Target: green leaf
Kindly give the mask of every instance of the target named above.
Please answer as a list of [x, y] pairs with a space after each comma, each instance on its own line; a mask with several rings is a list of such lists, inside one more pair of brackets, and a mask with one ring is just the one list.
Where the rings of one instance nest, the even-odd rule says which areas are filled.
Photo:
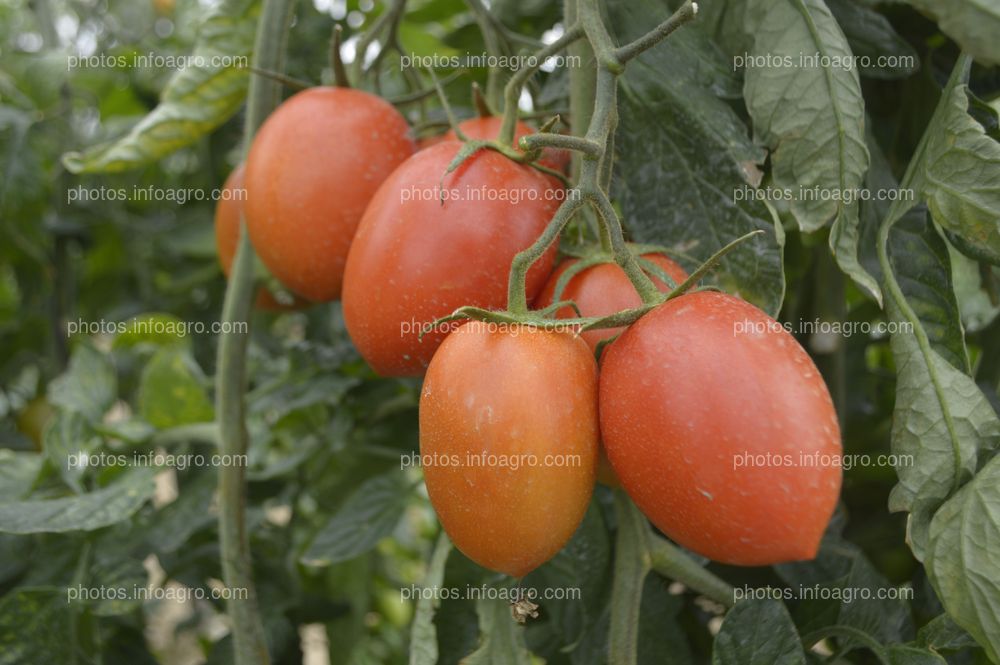
[[478, 600], [476, 604], [481, 638], [480, 645], [476, 650], [461, 661], [461, 665], [531, 665], [531, 657], [525, 643], [524, 630], [512, 617], [508, 601], [501, 598], [483, 599]]
[[[916, 557], [922, 560], [931, 518], [944, 501], [974, 474], [981, 450], [993, 450], [1000, 439], [1000, 423], [994, 410], [973, 379], [953, 366], [927, 345], [913, 332], [900, 332], [892, 336], [891, 345], [897, 368], [897, 387], [892, 429], [892, 451], [901, 461], [896, 467], [899, 482], [890, 493], [889, 506], [892, 511], [906, 510], [911, 513], [908, 529], [909, 541]], [[912, 322], [900, 315], [894, 303], [890, 303], [889, 311], [892, 319], [902, 324]]]
[[938, 654], [923, 648], [907, 645], [891, 645], [886, 650], [886, 655], [890, 665], [947, 665], [947, 661]]
[[199, 529], [215, 522], [216, 518], [209, 509], [217, 484], [217, 474], [210, 470], [199, 472], [196, 476], [186, 478], [180, 483], [178, 498], [155, 512], [155, 519], [146, 528], [146, 536], [151, 546], [160, 554], [176, 552]]
[[907, 3], [934, 18], [943, 32], [953, 39], [976, 59], [988, 65], [1000, 65], [1000, 42], [996, 39], [1000, 31], [1000, 6], [993, 0], [903, 0]]
[[112, 143], [91, 148], [82, 153], [68, 153], [62, 158], [66, 168], [75, 173], [104, 173], [119, 172], [149, 164], [178, 149], [189, 145], [227, 120], [238, 110], [245, 96], [250, 72], [246, 65], [252, 50], [259, 7], [259, 0], [225, 0], [210, 11], [200, 29], [197, 43], [191, 55], [191, 65], [177, 72], [164, 88], [159, 105], [136, 125], [126, 136]]
[[909, 603], [898, 595], [888, 593], [892, 586], [867, 558], [861, 548], [833, 533], [827, 533], [815, 560], [776, 565], [774, 570], [790, 587], [797, 600], [793, 607], [793, 616], [800, 631], [805, 634], [821, 631], [830, 626], [846, 627], [867, 635], [882, 643], [900, 642], [910, 638], [913, 632]]
[[[864, 105], [857, 71], [851, 66], [837, 66], [836, 61], [851, 63], [852, 54], [843, 33], [822, 0], [750, 0], [748, 7], [748, 26], [754, 36], [754, 46], [750, 56], [758, 60], [746, 69], [744, 95], [753, 124], [755, 140], [771, 149], [773, 189], [789, 193], [790, 210], [802, 231], [815, 231], [840, 215], [857, 216], [857, 207], [852, 202], [862, 187], [869, 160], [864, 131]], [[829, 58], [833, 64], [825, 66], [799, 62], [802, 56]], [[758, 67], [759, 61], [770, 61]]]
[[0, 502], [14, 501], [22, 498], [30, 492], [42, 467], [43, 457], [35, 453], [19, 452], [4, 448], [0, 448]]
[[[971, 478], [986, 456], [1000, 445], [1000, 419], [974, 380], [951, 364], [937, 351], [925, 325], [926, 311], [920, 313], [920, 303], [913, 304], [895, 273], [895, 266], [911, 263], [903, 256], [896, 262], [885, 248], [894, 226], [913, 208], [913, 202], [897, 200], [890, 209], [879, 233], [880, 260], [884, 273], [887, 315], [898, 327], [891, 344], [897, 367], [897, 391], [892, 430], [892, 452], [900, 456], [896, 469], [900, 481], [890, 494], [889, 507], [893, 511], [909, 510], [908, 539], [915, 556], [923, 561], [932, 516], [945, 500]], [[927, 157], [942, 116], [948, 113], [939, 104], [900, 188], [922, 190], [921, 183], [926, 174]], [[968, 75], [968, 59], [960, 59], [945, 90], [944, 99]]]
[[49, 532], [90, 531], [119, 522], [132, 516], [154, 493], [153, 470], [144, 468], [129, 472], [106, 487], [86, 494], [66, 498], [12, 502], [0, 504], [0, 532], [21, 534]]
[[126, 614], [142, 606], [143, 600], [134, 590], [146, 588], [148, 575], [141, 559], [124, 556], [117, 556], [118, 552], [113, 551], [97, 552], [97, 560], [90, 567], [89, 574], [84, 586], [93, 589], [100, 589], [105, 592], [101, 598], [83, 601], [98, 616], [116, 616]]
[[65, 410], [81, 414], [91, 423], [100, 422], [104, 414], [117, 398], [117, 379], [114, 367], [109, 357], [84, 342], [75, 348], [66, 372], [51, 382], [48, 388], [48, 398], [51, 403]]
[[945, 609], [955, 622], [969, 632], [985, 650], [992, 661], [1000, 662], [1000, 534], [1000, 456], [996, 456], [966, 485], [940, 508], [930, 524], [929, 544], [925, 561], [927, 573]]
[[920, 629], [917, 635], [917, 643], [935, 651], [963, 649], [976, 646], [976, 642], [968, 633], [956, 623], [952, 617], [945, 613], [931, 620]]
[[72, 614], [67, 611], [65, 594], [55, 590], [15, 589], [0, 598], [0, 665], [24, 665], [30, 663], [73, 663], [75, 646], [70, 638], [70, 621]]
[[891, 228], [889, 240], [891, 268], [907, 301], [917, 316], [933, 350], [957, 369], [971, 376], [971, 366], [966, 348], [960, 311], [952, 280], [952, 269], [948, 248], [929, 220], [926, 208], [919, 206], [910, 210]]
[[62, 478], [75, 492], [80, 493], [84, 491], [81, 480], [88, 467], [86, 456], [96, 451], [101, 446], [101, 440], [83, 417], [75, 412], [60, 412], [45, 430], [43, 437], [43, 446], [45, 454]]
[[440, 590], [443, 583], [445, 567], [453, 545], [442, 530], [436, 545], [422, 586], [432, 592], [427, 595], [421, 595], [418, 600], [410, 638], [409, 665], [436, 665], [438, 661], [438, 653], [437, 632], [434, 625], [434, 616], [440, 604]]
[[918, 70], [920, 62], [919, 56], [906, 40], [896, 33], [887, 18], [875, 10], [861, 4], [856, 0], [824, 0], [847, 39], [853, 54], [858, 58], [859, 70], [865, 76], [880, 79], [897, 79], [906, 78]]
[[806, 661], [804, 652], [794, 625], [783, 604], [774, 600], [749, 600], [739, 603], [728, 612], [715, 639], [712, 657], [712, 665], [805, 665]]
[[[692, 67], [693, 43], [708, 39], [702, 31], [691, 30], [683, 44], [670, 38], [630, 64], [623, 79], [619, 105], [620, 121], [617, 134], [615, 194], [620, 203], [625, 223], [636, 241], [672, 247], [686, 268], [693, 269], [732, 240], [754, 230], [766, 231], [724, 257], [712, 279], [726, 290], [737, 293], [774, 315], [780, 307], [784, 292], [782, 261], [783, 232], [766, 205], [749, 194], [755, 191], [764, 154], [748, 139], [746, 127], [732, 109], [705, 87], [704, 66]], [[615, 3], [611, 6], [615, 31], [621, 40], [639, 36], [667, 12], [659, 2]], [[704, 58], [710, 53], [720, 67], [729, 65], [716, 49], [705, 47], [696, 51]]]
[[[860, 214], [856, 215], [845, 210], [841, 210], [830, 229], [829, 246], [840, 269], [872, 296], [879, 305], [883, 306], [883, 296], [878, 278], [880, 268], [875, 250], [875, 239], [882, 220], [887, 216], [890, 204], [876, 196], [859, 202]], [[899, 185], [884, 154], [870, 132], [866, 137], [870, 158], [870, 167], [865, 176], [865, 188], [871, 192], [888, 192], [898, 190]]]
[[190, 352], [180, 347], [170, 346], [158, 350], [143, 369], [140, 380], [138, 403], [140, 416], [154, 426], [163, 429], [180, 425], [210, 421], [214, 418], [214, 410], [205, 388], [205, 378]]
[[317, 566], [327, 565], [351, 559], [372, 549], [381, 539], [390, 535], [398, 523], [406, 504], [409, 490], [397, 470], [367, 480], [346, 500], [337, 512], [319, 532], [301, 559], [304, 564]]
[[956, 65], [956, 72], [944, 91], [934, 116], [926, 131], [913, 173], [911, 187], [919, 191], [927, 202], [935, 222], [949, 232], [962, 238], [955, 248], [977, 258], [984, 256], [1000, 266], [1000, 143], [987, 136], [982, 126], [970, 116], [967, 81], [971, 64], [967, 56]]
[[[888, 242], [892, 269], [906, 300], [911, 303], [932, 348], [957, 368], [970, 373], [969, 361], [952, 272], [951, 254], [929, 219], [926, 208], [921, 206], [908, 210], [890, 231]], [[874, 281], [884, 279], [876, 251], [876, 238], [881, 222], [888, 217], [892, 203], [876, 199], [861, 202], [860, 225], [851, 231], [852, 248], [836, 252], [836, 257], [842, 268], [864, 287], [874, 283], [873, 293], [882, 304], [882, 290]], [[873, 161], [866, 177], [870, 191], [899, 191], [899, 184], [879, 146], [869, 136], [869, 147]], [[856, 266], [864, 275], [854, 275], [845, 263], [848, 256], [857, 258]]]

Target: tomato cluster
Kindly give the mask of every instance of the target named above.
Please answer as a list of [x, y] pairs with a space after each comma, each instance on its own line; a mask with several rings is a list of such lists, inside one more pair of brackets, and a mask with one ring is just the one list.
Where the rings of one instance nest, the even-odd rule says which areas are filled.
[[[419, 417], [421, 455], [428, 494], [446, 531], [462, 552], [486, 567], [520, 578], [553, 556], [570, 539], [586, 511], [596, 480], [622, 487], [662, 533], [694, 551], [724, 564], [757, 565], [813, 558], [837, 500], [841, 481], [840, 465], [810, 466], [802, 460], [840, 458], [838, 419], [823, 380], [809, 356], [788, 332], [757, 308], [733, 296], [704, 289], [665, 300], [627, 328], [579, 331], [507, 323], [503, 317], [454, 325], [438, 321], [463, 306], [504, 310], [512, 259], [541, 236], [561, 201], [562, 183], [551, 174], [566, 167], [568, 155], [557, 151], [542, 152], [536, 169], [512, 152], [480, 149], [449, 171], [463, 144], [453, 131], [417, 150], [403, 116], [383, 100], [361, 91], [318, 87], [291, 97], [262, 125], [243, 168], [234, 171], [225, 186], [236, 191], [245, 182], [247, 201], [221, 201], [216, 217], [220, 258], [227, 272], [235, 249], [241, 214], [261, 262], [298, 298], [309, 301], [342, 300], [344, 320], [356, 348], [376, 372], [385, 376], [424, 375]], [[540, 309], [568, 300], [574, 303], [553, 313], [556, 318], [600, 317], [643, 305], [627, 274], [604, 253], [555, 265], [555, 242], [525, 275], [525, 297]], [[681, 266], [652, 251], [638, 258], [660, 291], [667, 292], [689, 277]], [[500, 132], [500, 118], [477, 118], [458, 125], [466, 139], [492, 139]], [[269, 292], [260, 292], [257, 304], [275, 306]], [[533, 131], [518, 123], [516, 138]]]

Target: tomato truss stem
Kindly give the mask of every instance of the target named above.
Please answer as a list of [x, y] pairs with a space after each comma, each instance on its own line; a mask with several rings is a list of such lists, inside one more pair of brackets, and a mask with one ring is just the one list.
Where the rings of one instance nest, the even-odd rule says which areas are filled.
[[505, 111], [499, 141], [502, 145], [512, 142], [518, 113], [517, 104], [523, 86], [545, 58], [584, 36], [592, 47], [597, 63], [593, 111], [584, 137], [538, 134], [522, 138], [518, 144], [530, 153], [545, 146], [576, 151], [583, 155], [577, 187], [556, 212], [549, 226], [533, 245], [517, 255], [512, 262], [509, 282], [508, 309], [518, 316], [527, 312], [525, 285], [526, 273], [534, 262], [541, 257], [585, 201], [597, 212], [602, 246], [623, 269], [645, 304], [658, 304], [665, 298], [641, 266], [625, 241], [621, 222], [608, 197], [613, 169], [614, 133], [618, 121], [617, 104], [617, 84], [627, 62], [658, 43], [696, 15], [698, 6], [689, 0], [668, 19], [640, 38], [621, 47], [616, 47], [604, 23], [596, 0], [579, 0], [575, 7], [577, 18], [558, 40], [540, 50], [534, 59], [512, 76], [505, 89]]

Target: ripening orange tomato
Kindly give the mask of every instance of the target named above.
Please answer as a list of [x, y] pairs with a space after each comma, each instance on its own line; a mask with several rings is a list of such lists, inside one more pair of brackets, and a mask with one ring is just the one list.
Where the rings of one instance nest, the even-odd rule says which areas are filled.
[[[458, 123], [458, 127], [468, 139], [479, 140], [490, 140], [498, 137], [502, 123], [502, 116], [488, 116], [468, 119]], [[571, 158], [569, 151], [550, 148], [544, 148], [537, 163], [565, 173]], [[523, 136], [538, 133], [523, 121], [518, 121], [515, 126], [514, 144]], [[458, 139], [455, 130], [450, 130], [444, 135], [445, 139]]]
[[600, 382], [601, 436], [610, 462], [627, 493], [660, 530], [682, 545], [713, 560], [734, 565], [766, 565], [814, 558], [838, 499], [842, 476], [840, 431], [832, 400], [820, 374], [807, 353], [783, 327], [757, 308], [731, 295], [707, 291], [687, 294], [665, 302], [630, 326], [602, 355]]
[[[430, 329], [430, 324], [467, 304], [495, 310], [506, 304], [511, 260], [542, 234], [560, 203], [552, 178], [531, 167], [514, 162], [496, 151], [485, 150], [475, 153], [455, 171], [445, 176], [446, 168], [462, 146], [458, 141], [446, 141], [416, 153], [388, 178], [372, 200], [359, 227], [348, 257], [344, 281], [343, 310], [346, 327], [354, 344], [371, 367], [382, 376], [422, 375], [434, 353], [451, 328]], [[527, 272], [526, 289], [529, 300], [537, 295], [551, 271], [556, 250], [554, 245]]]
[[273, 275], [294, 292], [312, 301], [329, 301], [340, 297], [345, 261], [355, 230], [368, 203], [383, 180], [416, 149], [405, 119], [390, 103], [366, 92], [347, 88], [315, 87], [293, 95], [276, 109], [258, 131], [248, 155], [245, 180], [247, 188], [246, 217], [247, 229], [258, 255]]
[[[583, 317], [598, 317], [610, 315], [623, 310], [640, 307], [642, 300], [622, 268], [613, 262], [595, 265], [578, 272], [566, 285], [559, 299], [574, 301]], [[561, 263], [553, 273], [538, 297], [536, 307], [543, 308], [554, 303], [555, 290], [560, 276], [579, 259], [571, 258]], [[689, 277], [682, 267], [663, 254], [649, 253], [641, 257], [654, 263], [678, 284]], [[595, 349], [600, 342], [613, 337], [623, 331], [624, 327], [583, 331], [581, 335], [591, 348]], [[572, 318], [577, 315], [571, 307], [563, 307], [557, 313], [557, 318]], [[656, 277], [652, 277], [653, 282], [662, 292], [669, 292], [672, 287]]]
[[468, 557], [487, 568], [520, 578], [551, 558], [570, 539], [583, 518], [593, 491], [598, 442], [597, 368], [592, 354], [584, 342], [570, 333], [545, 331], [535, 328], [505, 329], [479, 322], [468, 322], [449, 335], [433, 358], [424, 381], [419, 408], [420, 450], [428, 494], [442, 525], [455, 545]]

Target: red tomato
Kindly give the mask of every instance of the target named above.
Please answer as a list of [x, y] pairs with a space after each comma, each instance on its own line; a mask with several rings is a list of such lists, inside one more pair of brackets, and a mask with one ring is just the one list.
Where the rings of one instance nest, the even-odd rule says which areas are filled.
[[248, 155], [246, 171], [248, 198], [246, 205], [247, 228], [258, 255], [271, 272], [291, 290], [313, 301], [328, 301], [340, 297], [345, 261], [353, 235], [367, 204], [382, 181], [416, 149], [405, 120], [388, 102], [364, 92], [345, 88], [317, 87], [298, 93], [283, 103], [260, 128]]
[[[558, 206], [562, 189], [553, 188], [550, 178], [533, 168], [515, 163], [495, 151], [479, 151], [457, 170], [442, 179], [446, 168], [462, 144], [448, 140], [415, 154], [389, 177], [376, 194], [362, 219], [348, 258], [344, 281], [343, 310], [347, 329], [356, 347], [376, 372], [384, 376], [421, 375], [450, 328], [437, 330], [419, 338], [420, 329], [466, 304], [495, 309], [505, 306], [510, 265], [515, 254], [531, 245], [541, 235]], [[553, 266], [555, 245], [529, 271], [526, 284], [529, 299], [537, 295]], [[442, 191], [447, 195], [443, 205], [440, 198]]]
[[479, 322], [468, 322], [449, 336], [434, 357], [423, 384], [419, 413], [420, 449], [428, 495], [447, 534], [462, 552], [482, 566], [520, 578], [553, 556], [572, 536], [586, 512], [594, 484], [598, 434], [596, 362], [586, 345], [572, 334], [535, 329], [505, 330]]
[[[222, 195], [217, 203], [215, 213], [215, 238], [220, 264], [225, 275], [229, 276], [239, 240], [239, 231], [240, 215], [245, 197], [244, 182], [244, 164], [240, 163], [230, 174], [225, 181]], [[292, 303], [281, 303], [267, 288], [261, 287], [256, 293], [255, 305], [259, 310], [280, 311], [301, 308], [309, 303], [296, 297]]]
[[604, 352], [601, 365], [600, 406], [602, 439], [612, 465], [625, 490], [659, 529], [685, 547], [717, 561], [737, 565], [763, 565], [814, 558], [838, 498], [841, 481], [841, 447], [838, 420], [826, 385], [810, 357], [787, 331], [759, 309], [735, 297], [715, 292], [695, 292], [666, 302], [636, 322]]
[[[605, 263], [586, 268], [572, 277], [561, 294], [560, 300], [573, 300], [584, 317], [598, 317], [641, 306], [642, 300], [621, 267], [614, 263]], [[566, 260], [557, 267], [538, 297], [536, 307], [541, 308], [552, 304], [558, 279], [569, 267], [579, 260], [574, 258]], [[678, 284], [684, 281], [688, 276], [684, 269], [669, 258], [661, 254], [650, 253], [642, 256], [657, 265]], [[591, 348], [595, 349], [602, 340], [609, 339], [623, 331], [624, 327], [586, 331], [580, 334]], [[577, 315], [571, 307], [564, 307], [557, 314], [558, 318], [572, 318]], [[669, 292], [672, 287], [654, 276], [653, 283], [663, 292]]]
[[[459, 123], [458, 127], [468, 139], [481, 140], [490, 140], [498, 137], [502, 123], [502, 116], [489, 116], [468, 119]], [[542, 165], [565, 173], [571, 157], [568, 151], [545, 148], [538, 163]], [[536, 131], [523, 122], [518, 121], [515, 127], [515, 148], [517, 140], [524, 136], [536, 133]], [[454, 130], [450, 130], [444, 135], [446, 139], [458, 139]]]

